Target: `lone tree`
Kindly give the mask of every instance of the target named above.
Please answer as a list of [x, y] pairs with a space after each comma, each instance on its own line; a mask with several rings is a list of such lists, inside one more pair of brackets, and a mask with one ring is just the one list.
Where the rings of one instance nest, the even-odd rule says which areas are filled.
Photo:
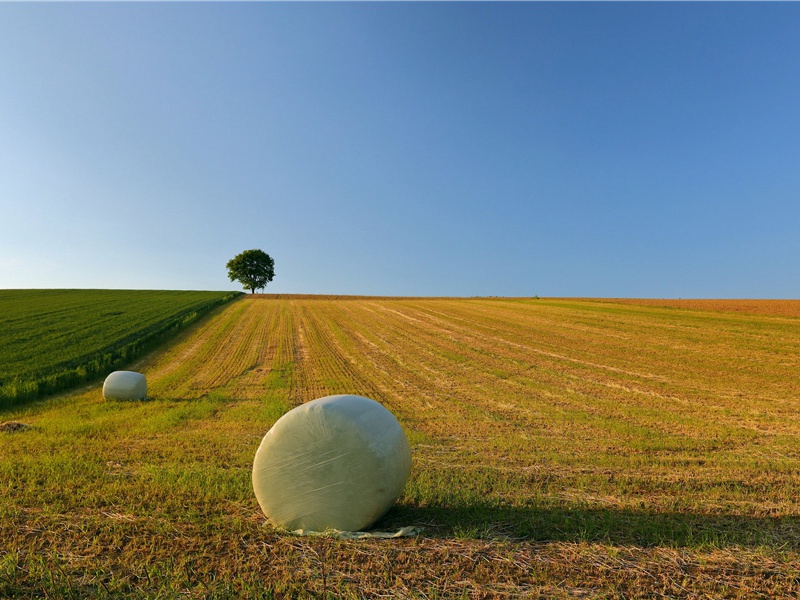
[[231, 281], [237, 280], [242, 283], [244, 289], [249, 289], [253, 294], [256, 289], [263, 289], [274, 277], [274, 260], [266, 253], [259, 249], [253, 249], [244, 251], [236, 256], [227, 263], [228, 274]]

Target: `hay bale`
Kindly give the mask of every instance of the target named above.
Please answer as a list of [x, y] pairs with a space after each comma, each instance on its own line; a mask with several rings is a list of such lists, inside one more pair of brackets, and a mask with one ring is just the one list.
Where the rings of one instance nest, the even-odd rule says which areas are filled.
[[105, 399], [130, 400], [145, 400], [147, 393], [147, 385], [145, 376], [140, 373], [128, 371], [115, 371], [108, 375], [104, 382], [103, 389], [103, 395]]
[[258, 502], [266, 516], [277, 525], [293, 530], [323, 531], [330, 529], [357, 531], [370, 527], [389, 509], [402, 492], [410, 473], [411, 451], [406, 436], [394, 415], [379, 403], [367, 398], [351, 395], [337, 395], [318, 399], [297, 407], [282, 416], [264, 437], [254, 459], [253, 470], [253, 486]]

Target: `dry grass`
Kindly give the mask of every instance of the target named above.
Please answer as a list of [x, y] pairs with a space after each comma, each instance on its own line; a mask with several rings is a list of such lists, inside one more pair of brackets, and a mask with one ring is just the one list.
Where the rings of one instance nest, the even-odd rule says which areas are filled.
[[[255, 296], [234, 304], [135, 367], [147, 373], [152, 400], [142, 403], [103, 402], [99, 388], [5, 414], [37, 428], [0, 438], [4, 453], [0, 461], [0, 596], [39, 597], [469, 597], [642, 598], [658, 596], [697, 598], [797, 597], [800, 589], [800, 320], [763, 308], [767, 315], [710, 306], [709, 310], [611, 301], [482, 299], [266, 298]], [[265, 525], [249, 484], [251, 461], [262, 435], [285, 410], [307, 400], [334, 393], [359, 393], [383, 402], [399, 417], [411, 439], [415, 465], [405, 495], [379, 526], [419, 525], [425, 532], [417, 539], [348, 542], [324, 538], [294, 538]]]
[[778, 299], [615, 299], [610, 302], [625, 304], [632, 304], [642, 306], [648, 306], [707, 311], [730, 312], [754, 315], [779, 316], [795, 318], [800, 316], [800, 300]]

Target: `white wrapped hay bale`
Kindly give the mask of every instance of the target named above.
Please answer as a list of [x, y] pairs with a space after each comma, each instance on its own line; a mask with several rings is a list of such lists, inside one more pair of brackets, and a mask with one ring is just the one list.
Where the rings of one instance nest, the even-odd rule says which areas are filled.
[[147, 392], [147, 385], [145, 376], [140, 373], [128, 371], [115, 371], [108, 375], [103, 386], [103, 395], [105, 399], [134, 400], [142, 400], [146, 398]]
[[291, 530], [323, 531], [329, 529], [348, 531], [362, 530], [374, 524], [391, 506], [401, 494], [410, 474], [411, 452], [406, 436], [394, 415], [379, 403], [364, 397], [352, 395], [338, 395], [318, 399], [297, 407], [283, 415], [264, 437], [255, 456], [253, 468], [253, 486], [258, 501], [265, 514], [276, 524]]

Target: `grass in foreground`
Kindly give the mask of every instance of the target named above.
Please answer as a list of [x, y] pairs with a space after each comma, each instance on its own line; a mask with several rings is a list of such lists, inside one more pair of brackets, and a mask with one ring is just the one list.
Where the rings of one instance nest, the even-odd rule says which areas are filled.
[[[800, 591], [800, 405], [800, 320], [791, 317], [569, 300], [334, 300], [246, 298], [180, 335], [170, 347], [135, 366], [147, 374], [152, 399], [147, 402], [104, 402], [99, 389], [4, 412], [2, 417], [31, 423], [36, 429], [0, 437], [0, 597], [380, 597], [656, 597], [795, 597]], [[415, 464], [405, 494], [379, 526], [422, 525], [424, 534], [416, 539], [350, 542], [292, 537], [266, 525], [249, 484], [252, 460], [262, 436], [281, 414], [300, 402], [333, 393], [359, 393], [383, 402], [399, 417], [412, 443]]]
[[0, 290], [0, 328], [3, 332], [0, 348], [0, 408], [70, 388], [107, 373], [140, 356], [210, 310], [239, 294], [224, 292], [114, 290]]

